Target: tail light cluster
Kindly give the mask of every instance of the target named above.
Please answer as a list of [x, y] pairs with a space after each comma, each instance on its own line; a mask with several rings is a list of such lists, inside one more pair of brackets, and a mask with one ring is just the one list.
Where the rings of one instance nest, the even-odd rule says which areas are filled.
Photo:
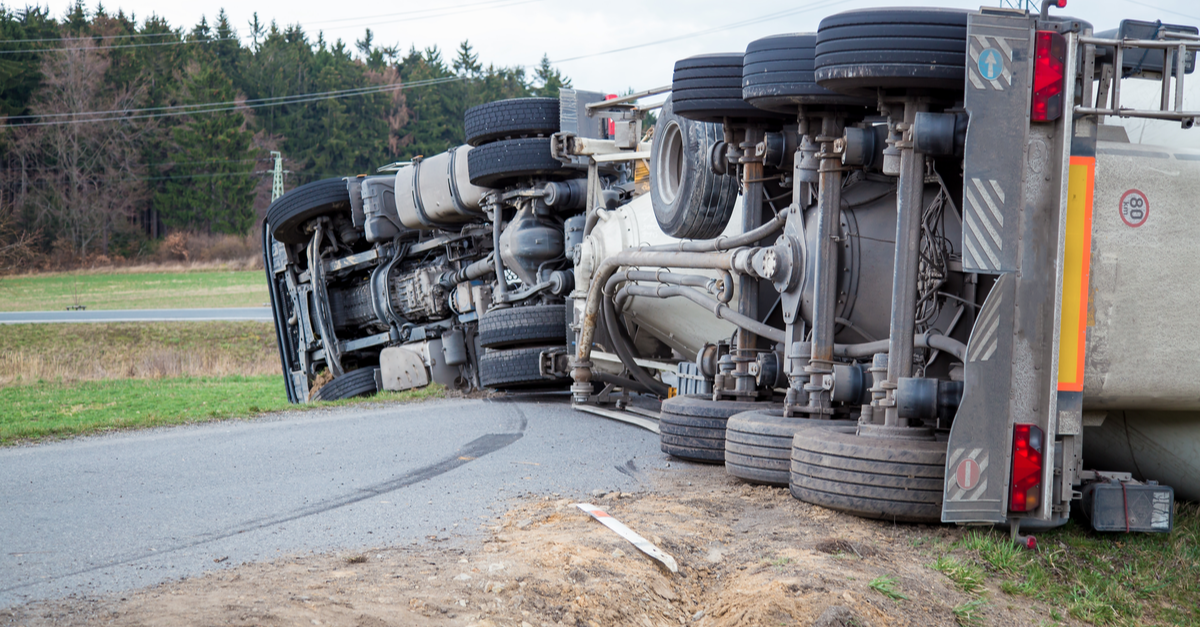
[[1018, 424], [1014, 426], [1011, 491], [1009, 507], [1010, 512], [1031, 512], [1036, 510], [1040, 503], [1044, 455], [1044, 438], [1042, 430], [1038, 426], [1027, 424]]
[[1036, 31], [1033, 77], [1033, 94], [1031, 112], [1031, 122], [1050, 122], [1060, 118], [1063, 111], [1063, 97], [1067, 46], [1065, 38], [1059, 33], [1052, 31]]

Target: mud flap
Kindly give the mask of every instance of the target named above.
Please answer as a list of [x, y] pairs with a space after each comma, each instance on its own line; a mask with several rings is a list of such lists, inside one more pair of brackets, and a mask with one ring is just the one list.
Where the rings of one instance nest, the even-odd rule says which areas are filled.
[[996, 444], [1011, 441], [1011, 425], [1007, 418], [1012, 386], [1014, 311], [1016, 280], [1012, 274], [1004, 274], [995, 283], [974, 326], [968, 343], [964, 395], [953, 424], [948, 448], [942, 516], [943, 522], [1004, 522], [1008, 513], [1004, 499], [1009, 462], [1006, 448]]

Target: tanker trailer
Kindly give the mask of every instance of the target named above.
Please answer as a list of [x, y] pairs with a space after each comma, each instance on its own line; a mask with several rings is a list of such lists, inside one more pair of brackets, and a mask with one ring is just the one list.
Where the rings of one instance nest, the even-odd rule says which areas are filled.
[[[816, 34], [777, 35], [753, 42], [744, 53], [692, 57], [676, 63], [670, 108], [659, 119], [651, 165], [651, 203], [661, 231], [685, 240], [662, 245], [598, 232], [605, 253], [576, 265], [577, 341], [571, 365], [576, 406], [602, 406], [616, 398], [596, 375], [597, 332], [654, 339], [668, 347], [652, 364], [636, 342], [624, 342], [623, 366], [651, 378], [667, 361], [679, 364], [659, 424], [664, 452], [688, 459], [721, 463], [743, 480], [784, 485], [799, 499], [864, 516], [909, 521], [1041, 525], [1062, 523], [1077, 499], [1098, 529], [1164, 531], [1170, 528], [1173, 490], [1150, 480], [1170, 481], [1182, 498], [1197, 498], [1200, 393], [1189, 356], [1200, 346], [1193, 325], [1195, 259], [1186, 253], [1194, 231], [1183, 203], [1196, 183], [1192, 150], [1133, 146], [1101, 116], [1193, 120], [1182, 106], [1182, 80], [1194, 65], [1195, 28], [1168, 27], [1146, 36], [1140, 23], [1125, 21], [1116, 37], [1097, 37], [1082, 20], [999, 10], [881, 9], [831, 15]], [[1175, 107], [1134, 111], [1119, 106], [1121, 76], [1155, 77], [1176, 83]], [[717, 176], [736, 176], [743, 197], [739, 225], [714, 184]], [[690, 321], [703, 313], [725, 321], [719, 332]], [[711, 125], [671, 141], [671, 121], [680, 129]], [[689, 223], [708, 226], [704, 236], [685, 231]]]

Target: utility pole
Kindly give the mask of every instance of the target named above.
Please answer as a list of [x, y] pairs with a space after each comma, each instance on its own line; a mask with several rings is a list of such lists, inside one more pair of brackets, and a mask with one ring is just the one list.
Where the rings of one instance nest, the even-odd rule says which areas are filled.
[[272, 203], [284, 194], [283, 185], [283, 180], [282, 159], [280, 151], [271, 151], [270, 153], [274, 159], [272, 195]]
[[1002, 8], [1011, 8], [1020, 10], [1024, 10], [1037, 13], [1040, 10], [1037, 4], [1034, 0], [1000, 0], [999, 6]]

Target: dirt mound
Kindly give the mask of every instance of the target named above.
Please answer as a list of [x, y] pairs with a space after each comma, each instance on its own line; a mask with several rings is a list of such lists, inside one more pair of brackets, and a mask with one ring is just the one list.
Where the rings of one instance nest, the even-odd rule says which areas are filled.
[[[783, 489], [744, 485], [727, 476], [721, 468], [673, 464], [642, 493], [595, 495], [588, 499], [676, 558], [680, 572], [672, 573], [575, 507], [572, 500], [546, 497], [518, 502], [480, 541], [452, 547], [436, 538], [421, 546], [364, 550], [352, 554], [290, 557], [264, 564], [252, 564], [113, 597], [34, 604], [0, 612], [0, 622], [36, 625], [339, 625], [362, 627], [414, 625], [539, 626], [704, 626], [816, 625], [826, 627], [959, 624], [953, 609], [973, 599], [932, 568], [928, 547], [958, 539], [958, 529], [866, 521], [797, 502]], [[1050, 612], [1025, 598], [1018, 604], [1003, 604], [1004, 593], [992, 590], [989, 603], [972, 625], [1040, 624]]]

